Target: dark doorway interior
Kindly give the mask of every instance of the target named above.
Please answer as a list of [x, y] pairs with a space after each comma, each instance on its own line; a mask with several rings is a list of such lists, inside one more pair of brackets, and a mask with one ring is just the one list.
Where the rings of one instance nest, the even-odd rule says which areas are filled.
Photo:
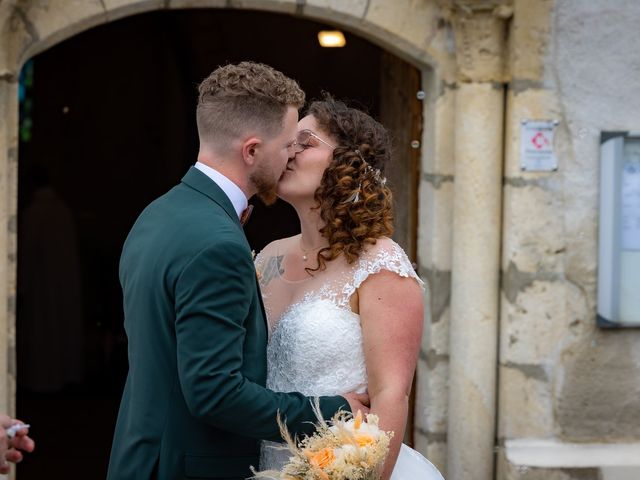
[[[139, 213], [151, 201], [176, 184], [195, 159], [198, 147], [195, 125], [196, 86], [218, 65], [243, 60], [264, 61], [299, 81], [311, 100], [327, 91], [378, 116], [386, 99], [380, 88], [387, 63], [381, 49], [364, 40], [347, 34], [347, 48], [326, 50], [318, 46], [316, 35], [325, 25], [285, 15], [216, 9], [156, 12], [128, 18], [95, 28], [72, 38], [33, 58], [25, 67], [21, 98], [21, 140], [19, 152], [19, 252], [17, 322], [18, 387], [17, 416], [32, 424], [38, 447], [17, 469], [21, 480], [48, 478], [104, 478], [121, 391], [127, 367], [117, 262], [124, 239]], [[282, 202], [268, 208], [258, 202], [246, 232], [256, 252], [273, 239], [299, 232], [293, 209]], [[413, 99], [414, 92], [402, 93]]]

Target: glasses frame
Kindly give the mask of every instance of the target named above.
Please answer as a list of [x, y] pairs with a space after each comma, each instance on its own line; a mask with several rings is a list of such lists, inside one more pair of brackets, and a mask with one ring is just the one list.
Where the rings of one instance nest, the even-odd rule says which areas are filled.
[[[331, 148], [331, 149], [335, 149], [336, 147], [323, 139], [316, 134], [312, 131], [308, 129], [305, 129], [300, 131], [296, 137], [301, 133], [304, 132], [308, 134]], [[298, 142], [296, 138], [291, 146], [296, 154], [301, 152], [305, 150], [304, 146]]]

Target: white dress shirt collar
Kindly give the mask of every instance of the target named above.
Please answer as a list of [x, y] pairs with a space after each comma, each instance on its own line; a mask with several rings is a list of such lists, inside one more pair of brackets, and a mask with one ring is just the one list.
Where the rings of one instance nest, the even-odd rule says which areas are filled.
[[216, 170], [198, 161], [194, 166], [206, 175], [221, 188], [230, 200], [239, 218], [248, 205], [248, 200], [243, 191], [233, 182], [225, 176]]

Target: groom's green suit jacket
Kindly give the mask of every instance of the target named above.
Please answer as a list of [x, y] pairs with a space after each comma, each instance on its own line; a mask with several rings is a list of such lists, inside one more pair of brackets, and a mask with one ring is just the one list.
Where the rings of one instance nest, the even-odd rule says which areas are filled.
[[[125, 243], [120, 264], [120, 279], [124, 296], [125, 327], [128, 338], [129, 369], [116, 426], [109, 466], [108, 480], [166, 480], [207, 478], [239, 479], [251, 476], [250, 465], [258, 467], [260, 439], [280, 439], [276, 418], [278, 410], [286, 420], [291, 432], [310, 433], [311, 425], [305, 422], [315, 420], [308, 397], [296, 393], [276, 393], [265, 389], [267, 327], [251, 252], [232, 204], [223, 191], [203, 173], [192, 167], [179, 184], [147, 207], [135, 223]], [[328, 418], [339, 408], [349, 409], [346, 399], [339, 397], [321, 397], [321, 409]]]

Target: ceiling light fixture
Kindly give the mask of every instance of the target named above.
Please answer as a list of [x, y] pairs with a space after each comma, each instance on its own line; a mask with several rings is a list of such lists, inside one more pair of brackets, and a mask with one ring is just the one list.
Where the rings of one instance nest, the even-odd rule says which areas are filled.
[[337, 30], [333, 31], [320, 31], [318, 34], [318, 40], [321, 46], [327, 48], [331, 48], [344, 47], [346, 44], [346, 40], [343, 33], [340, 31]]

